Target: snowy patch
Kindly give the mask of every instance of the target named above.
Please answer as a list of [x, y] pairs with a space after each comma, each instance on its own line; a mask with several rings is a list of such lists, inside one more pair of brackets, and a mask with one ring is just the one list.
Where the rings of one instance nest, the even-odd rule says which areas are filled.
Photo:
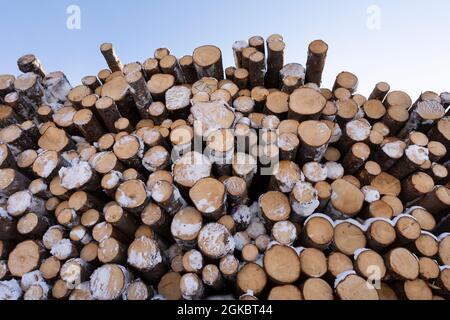
[[71, 190], [79, 188], [86, 184], [91, 178], [93, 174], [90, 166], [88, 162], [84, 161], [80, 161], [79, 159], [76, 159], [71, 162], [71, 166], [67, 168], [64, 167], [60, 169], [59, 174], [61, 180], [61, 184], [65, 189]]

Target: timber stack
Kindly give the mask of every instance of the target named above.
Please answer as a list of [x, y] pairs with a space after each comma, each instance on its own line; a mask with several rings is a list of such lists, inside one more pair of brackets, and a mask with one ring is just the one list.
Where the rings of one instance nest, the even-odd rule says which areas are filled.
[[178, 59], [168, 48], [159, 48], [146, 61], [123, 64], [111, 43], [102, 44], [100, 50], [108, 67], [80, 80], [81, 84], [72, 86], [63, 72], [47, 72], [40, 60], [31, 53], [18, 59], [19, 76], [0, 74], [0, 300], [171, 300], [228, 299], [253, 300], [395, 300], [441, 300], [450, 298], [450, 94], [425, 91], [414, 102], [406, 92], [391, 89], [388, 83], [380, 81], [366, 97], [358, 92], [359, 77], [348, 71], [341, 72], [329, 89], [321, 86], [329, 45], [318, 39], [309, 45], [306, 64], [286, 63], [284, 38], [276, 33], [265, 39], [257, 35], [231, 46], [236, 65], [224, 68], [222, 50], [210, 44]]

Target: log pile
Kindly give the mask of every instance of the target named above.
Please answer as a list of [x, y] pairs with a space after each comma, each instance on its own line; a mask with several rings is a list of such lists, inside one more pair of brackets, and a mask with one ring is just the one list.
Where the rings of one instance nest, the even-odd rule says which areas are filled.
[[62, 72], [47, 73], [38, 57], [29, 54], [18, 59], [19, 76], [0, 75], [0, 300], [97, 300], [181, 300], [231, 298], [243, 300], [366, 300], [438, 300], [450, 298], [450, 124], [448, 93], [425, 92], [414, 102], [406, 92], [392, 90], [386, 82], [379, 82], [367, 98], [357, 92], [359, 79], [348, 70], [339, 74], [330, 89], [321, 86], [329, 46], [320, 39], [309, 44], [306, 66], [284, 61], [286, 46], [282, 36], [276, 34], [264, 39], [258, 35], [232, 45], [236, 65], [224, 69], [221, 49], [211, 45], [199, 47], [191, 54], [178, 59], [166, 48], [160, 48], [144, 62], [123, 63], [110, 42], [100, 46], [108, 68], [83, 78], [80, 85], [72, 86]]

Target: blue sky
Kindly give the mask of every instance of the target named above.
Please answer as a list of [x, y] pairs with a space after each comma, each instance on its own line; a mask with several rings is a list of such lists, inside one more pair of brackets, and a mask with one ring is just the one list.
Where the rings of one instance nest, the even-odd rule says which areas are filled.
[[[407, 91], [415, 98], [424, 90], [450, 91], [450, 24], [448, 20], [450, 1], [446, 0], [419, 1], [415, 0], [340, 0], [318, 0], [314, 1], [294, 0], [222, 0], [183, 0], [126, 0], [41, 0], [37, 1], [23, 0], [1, 1], [2, 14], [0, 25], [3, 35], [0, 53], [0, 73], [17, 74], [16, 59], [24, 53], [35, 53], [49, 71], [63, 70], [73, 85], [78, 85], [82, 76], [96, 73], [106, 66], [98, 49], [100, 44], [107, 41], [114, 44], [123, 62], [142, 61], [151, 56], [156, 47], [168, 47], [178, 57], [191, 53], [195, 47], [205, 44], [216, 44], [223, 50], [225, 66], [232, 64], [232, 42], [257, 34], [267, 36], [274, 32], [283, 34], [287, 43], [286, 62], [299, 62], [305, 65], [307, 46], [310, 41], [320, 38], [326, 41], [330, 47], [324, 78], [324, 87], [331, 87], [337, 73], [344, 70], [354, 72], [360, 79], [359, 91], [367, 96], [377, 81], [388, 81], [393, 88]], [[68, 5], [78, 5], [81, 10], [81, 30], [69, 30], [66, 26]], [[379, 31], [367, 27], [367, 20], [372, 16], [366, 12], [371, 5], [376, 5], [381, 10]]]

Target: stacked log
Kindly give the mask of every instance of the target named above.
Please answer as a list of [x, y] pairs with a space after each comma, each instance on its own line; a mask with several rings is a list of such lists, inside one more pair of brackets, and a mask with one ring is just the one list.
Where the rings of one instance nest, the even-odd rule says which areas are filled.
[[111, 43], [100, 45], [108, 68], [82, 78], [81, 84], [72, 88], [62, 72], [48, 73], [35, 55], [22, 56], [17, 63], [22, 75], [0, 75], [0, 278], [0, 300], [151, 300], [197, 300], [225, 294], [241, 300], [377, 300], [400, 299], [415, 300], [450, 299], [450, 157], [449, 95], [425, 91], [415, 103], [406, 92], [392, 91], [388, 83], [379, 82], [367, 98], [358, 92], [359, 77], [348, 71], [339, 72], [332, 88], [321, 87], [329, 46], [320, 39], [309, 44], [306, 65], [284, 62], [285, 43], [282, 35], [274, 34], [265, 39], [257, 35], [233, 45], [235, 65], [224, 69], [222, 51], [214, 45], [201, 46], [178, 60], [167, 48], [159, 48], [146, 61], [123, 64]]

